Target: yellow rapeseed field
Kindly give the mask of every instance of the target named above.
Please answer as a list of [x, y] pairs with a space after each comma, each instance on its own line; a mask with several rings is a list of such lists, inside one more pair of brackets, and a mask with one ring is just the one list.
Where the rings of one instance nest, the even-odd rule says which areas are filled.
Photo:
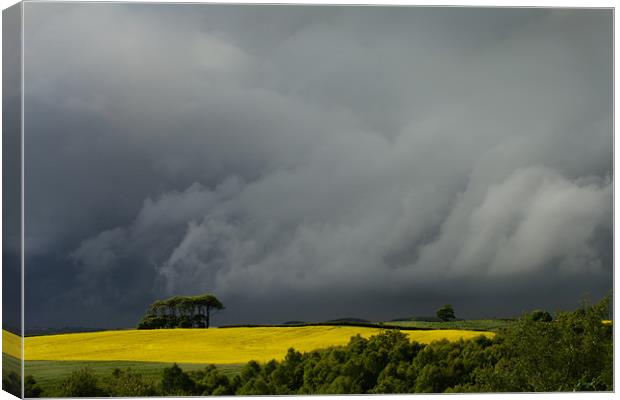
[[[308, 351], [329, 346], [346, 344], [352, 336], [359, 334], [366, 338], [378, 334], [381, 329], [360, 327], [328, 326], [308, 326], [304, 327], [271, 327], [190, 329], [127, 330], [64, 334], [32, 337], [27, 337], [25, 344], [25, 360], [82, 360], [101, 361], [105, 360], [228, 364], [244, 363], [250, 360], [264, 362], [273, 359], [282, 359], [291, 346], [300, 351]], [[424, 343], [442, 339], [454, 340], [469, 339], [480, 335], [493, 336], [492, 332], [483, 332], [459, 330], [434, 330], [430, 331], [403, 331], [413, 340]]]
[[21, 358], [21, 351], [22, 345], [20, 336], [14, 334], [6, 330], [2, 330], [2, 352], [19, 359]]

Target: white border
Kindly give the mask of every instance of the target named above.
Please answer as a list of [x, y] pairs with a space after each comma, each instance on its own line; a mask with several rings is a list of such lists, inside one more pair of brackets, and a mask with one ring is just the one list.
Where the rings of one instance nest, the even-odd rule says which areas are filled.
[[[297, 0], [283, 1], [265, 1], [251, 0], [235, 1], [231, 0], [211, 1], [186, 1], [172, 0], [168, 1], [148, 0], [143, 0], [144, 3], [179, 3], [194, 4], [198, 3], [261, 4], [278, 4], [355, 5], [404, 5], [437, 6], [501, 7], [556, 7], [573, 8], [587, 7], [615, 8], [615, 1], [592, 0], [588, 1], [565, 1], [555, 0], [525, 1], [520, 2], [499, 0], [475, 1], [452, 0], [447, 2], [430, 0], [424, 1], [390, 0], [386, 1], [380, 0], [340, 0], [336, 1], [324, 0], [314, 0], [307, 2]], [[455, 396], [464, 396], [469, 399], [516, 399], [524, 396], [529, 397], [552, 399], [556, 398], [567, 399], [588, 399], [613, 398], [616, 394], [600, 393], [566, 393], [558, 394], [459, 394]], [[614, 16], [614, 134], [618, 100], [618, 84], [615, 77], [618, 72], [616, 60], [615, 46], [619, 39], [619, 35], [615, 25], [615, 14]], [[22, 244], [24, 243], [24, 212], [23, 208], [24, 192], [24, 156], [23, 149], [24, 106], [22, 97], [22, 133], [21, 137], [22, 145], [22, 213], [21, 217], [22, 229]], [[620, 359], [619, 345], [614, 347], [614, 387], [619, 388], [620, 380], [616, 361]], [[22, 245], [22, 272], [21, 276], [22, 294], [22, 332], [24, 324], [24, 246]], [[23, 55], [24, 33], [23, 28], [24, 6], [22, 12], [22, 71], [21, 80], [22, 94], [24, 89], [23, 74]], [[615, 273], [615, 252], [620, 242], [614, 228], [614, 290], [617, 277]], [[614, 136], [614, 177], [619, 176], [620, 170], [615, 161], [615, 155], [618, 150], [618, 145]], [[615, 211], [618, 204], [615, 194], [615, 183], [614, 181], [614, 227], [618, 226], [620, 219]], [[13, 0], [0, 0], [2, 10], [18, 2]], [[409, 396], [395, 395], [384, 395], [380, 398], [393, 399], [414, 398]], [[415, 395], [415, 399], [434, 399], [442, 395]], [[15, 398], [6, 392], [0, 392], [0, 400]], [[89, 1], [93, 3], [104, 3], [126, 2], [118, 0]], [[618, 297], [614, 295], [614, 317], [618, 306]], [[321, 399], [332, 399], [343, 398], [338, 396], [320, 396]], [[617, 344], [617, 331], [614, 323], [614, 343]], [[0, 206], [1, 204], [1, 165], [0, 161]], [[27, 0], [23, 3], [46, 2], [35, 0]], [[307, 397], [309, 398], [318, 396], [296, 396], [295, 398]], [[235, 396], [235, 399], [239, 398], [250, 399], [249, 397]], [[1, 17], [0, 19], [0, 44], [1, 42]], [[55, 2], [76, 2], [59, 0]], [[167, 397], [161, 399], [181, 399]], [[0, 107], [0, 119], [3, 114]], [[3, 235], [0, 230], [0, 242]], [[22, 340], [22, 355], [24, 350]], [[24, 372], [22, 362], [22, 377]], [[0, 79], [0, 92], [2, 87]], [[0, 297], [2, 292], [0, 285]], [[0, 224], [2, 219], [0, 214]]]

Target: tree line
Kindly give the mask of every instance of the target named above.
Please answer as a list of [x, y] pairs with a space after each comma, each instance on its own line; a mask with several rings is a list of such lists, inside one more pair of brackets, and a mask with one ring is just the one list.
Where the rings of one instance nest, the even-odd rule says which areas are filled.
[[143, 329], [182, 328], [209, 328], [210, 324], [210, 320], [213, 312], [224, 309], [223, 304], [213, 295], [209, 293], [195, 296], [174, 296], [164, 300], [157, 300], [150, 305], [147, 311], [138, 324], [137, 329]]
[[514, 323], [504, 328], [492, 339], [481, 336], [472, 340], [452, 342], [444, 340], [425, 345], [411, 341], [400, 331], [388, 330], [367, 339], [358, 336], [352, 337], [346, 346], [338, 346], [301, 353], [291, 348], [282, 361], [273, 360], [262, 364], [252, 361], [243, 366], [238, 374], [229, 375], [212, 365], [197, 371], [185, 372], [176, 364], [164, 369], [158, 381], [152, 382], [133, 370], [116, 370], [110, 377], [98, 378], [87, 369], [78, 370], [60, 384], [56, 395], [63, 397], [95, 396], [236, 395], [351, 394], [408, 393], [526, 392], [613, 391], [613, 330], [611, 325], [601, 322], [609, 316], [610, 296], [595, 305], [585, 304], [575, 311], [559, 313], [552, 319], [538, 311], [523, 316]]

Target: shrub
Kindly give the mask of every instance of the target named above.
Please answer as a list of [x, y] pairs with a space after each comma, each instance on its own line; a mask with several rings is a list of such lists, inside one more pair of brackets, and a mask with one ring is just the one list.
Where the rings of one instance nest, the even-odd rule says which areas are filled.
[[24, 397], [29, 398], [35, 398], [40, 397], [43, 391], [42, 390], [37, 384], [36, 380], [35, 379], [32, 375], [27, 375], [24, 381]]
[[164, 395], [185, 396], [198, 394], [196, 388], [195, 382], [175, 363], [172, 367], [164, 369], [161, 384], [161, 388]]
[[144, 316], [137, 326], [137, 329], [159, 329], [167, 327], [168, 322], [166, 317], [157, 316], [150, 314], [145, 316]]
[[234, 394], [234, 388], [232, 387], [230, 379], [225, 375], [221, 374], [215, 366], [209, 365], [203, 370], [191, 372], [187, 375], [196, 383], [196, 391], [200, 393], [204, 396], [209, 395], [230, 395]]
[[17, 397], [21, 397], [21, 384], [18, 373], [11, 372], [2, 378], [2, 389], [13, 395]]
[[151, 396], [155, 396], [158, 394], [154, 385], [150, 382], [145, 381], [142, 375], [133, 371], [129, 367], [125, 370], [121, 370], [117, 368], [113, 372], [110, 378], [109, 378], [104, 386], [109, 395], [113, 397], [130, 397]]
[[60, 397], [100, 397], [108, 395], [100, 386], [96, 377], [90, 368], [84, 367], [72, 372], [71, 375], [60, 383], [58, 390]]
[[550, 313], [544, 310], [535, 310], [528, 316], [530, 317], [532, 321], [539, 322], [551, 322], [553, 319]]

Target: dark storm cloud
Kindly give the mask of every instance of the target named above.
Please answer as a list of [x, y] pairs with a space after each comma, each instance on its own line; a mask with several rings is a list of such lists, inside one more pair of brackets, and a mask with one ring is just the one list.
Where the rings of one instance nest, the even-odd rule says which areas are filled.
[[598, 295], [611, 288], [612, 47], [610, 10], [458, 9], [252, 6], [62, 5], [28, 4], [26, 8], [26, 102], [28, 274], [27, 291], [30, 324], [131, 325], [151, 299], [175, 293], [215, 292], [230, 306], [220, 322], [322, 319], [350, 314], [374, 319], [431, 312], [435, 305], [453, 299], [470, 315], [509, 315], [529, 307], [570, 307], [586, 290]]

